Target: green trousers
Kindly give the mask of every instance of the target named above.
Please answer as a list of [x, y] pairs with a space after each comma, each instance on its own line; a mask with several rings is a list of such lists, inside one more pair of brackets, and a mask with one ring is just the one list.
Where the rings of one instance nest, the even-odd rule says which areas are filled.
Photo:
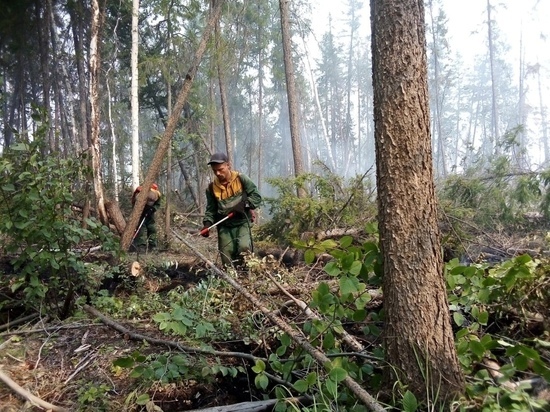
[[[146, 214], [144, 212], [145, 216], [145, 220], [141, 228], [135, 238], [133, 244], [136, 246], [148, 246], [149, 248], [153, 248], [157, 246], [157, 233], [154, 216], [154, 213], [150, 213]], [[140, 224], [144, 217], [143, 214], [140, 219]]]
[[247, 222], [245, 224], [234, 227], [230, 227], [218, 226], [218, 247], [221, 257], [223, 265], [228, 266], [235, 264], [242, 264], [242, 258], [241, 253], [245, 252], [252, 251], [252, 241], [250, 228]]

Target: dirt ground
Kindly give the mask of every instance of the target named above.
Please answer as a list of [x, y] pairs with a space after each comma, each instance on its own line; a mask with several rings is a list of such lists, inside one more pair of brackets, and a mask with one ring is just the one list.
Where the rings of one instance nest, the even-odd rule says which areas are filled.
[[[166, 351], [166, 347], [132, 339], [126, 334], [120, 333], [85, 311], [77, 310], [74, 316], [64, 321], [36, 317], [25, 323], [0, 329], [0, 371], [29, 393], [51, 404], [69, 411], [133, 411], [137, 410], [170, 411], [183, 411], [256, 400], [260, 394], [256, 393], [253, 373], [247, 376], [240, 374], [235, 378], [219, 376], [207, 383], [184, 379], [175, 383], [154, 385], [147, 389], [136, 379], [129, 377], [130, 370], [113, 367], [113, 361], [118, 358], [127, 357], [136, 351], [144, 355]], [[151, 293], [162, 293], [181, 285], [187, 289], [193, 287], [201, 278], [208, 276], [207, 265], [181, 244], [178, 249], [162, 250], [152, 253], [128, 254], [128, 269], [133, 262], [139, 262], [142, 268], [155, 267], [157, 275], [160, 269], [166, 276], [160, 280], [158, 276], [144, 274], [140, 287], [148, 288]], [[31, 411], [45, 410], [28, 401], [5, 383], [0, 383], [0, 412]], [[119, 322], [128, 330], [160, 340], [174, 339], [159, 332], [156, 324], [150, 319], [136, 319]], [[216, 263], [215, 239], [206, 240], [193, 238], [193, 245], [198, 247], [206, 257]], [[155, 402], [156, 409], [150, 404], [144, 410], [136, 407], [135, 398], [145, 391]], [[237, 280], [250, 290], [258, 289], [259, 277], [243, 276]], [[219, 343], [215, 350], [236, 351], [243, 350], [242, 342]], [[276, 260], [271, 259], [273, 265], [282, 265], [282, 251]], [[246, 310], [250, 308], [249, 304], [235, 301], [235, 305]], [[83, 406], [86, 396], [94, 406]], [[119, 287], [114, 293], [132, 293]], [[311, 271], [297, 276], [312, 277]], [[243, 360], [235, 359], [236, 365], [243, 366]], [[269, 298], [283, 301], [288, 298], [280, 297]], [[261, 348], [243, 348], [256, 351]]]

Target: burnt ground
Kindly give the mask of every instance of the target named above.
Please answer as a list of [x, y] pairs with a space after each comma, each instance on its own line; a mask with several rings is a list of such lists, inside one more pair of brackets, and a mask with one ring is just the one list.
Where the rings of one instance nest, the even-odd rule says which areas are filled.
[[[228, 405], [261, 399], [262, 394], [255, 389], [254, 374], [248, 361], [230, 358], [222, 360], [224, 364], [243, 367], [248, 373], [239, 373], [235, 378], [221, 374], [205, 379], [183, 379], [167, 384], [156, 383], [152, 386], [130, 376], [130, 370], [113, 366], [114, 359], [127, 357], [136, 351], [144, 355], [174, 351], [161, 344], [147, 343], [117, 331], [77, 306], [72, 316], [64, 320], [37, 317], [13, 326], [8, 325], [27, 314], [3, 312], [0, 323], [0, 369], [20, 386], [43, 400], [71, 411], [134, 411], [147, 409], [136, 405], [136, 397], [146, 392], [161, 411], [182, 411], [222, 405]], [[126, 265], [129, 273], [132, 262], [139, 261], [142, 273], [135, 279], [128, 276], [121, 282], [116, 280], [105, 286], [123, 300], [134, 294], [152, 293], [161, 296], [176, 288], [193, 288], [200, 280], [212, 275], [205, 263], [180, 245], [177, 250], [162, 250], [149, 253], [128, 253]], [[294, 264], [285, 251], [270, 250], [259, 253], [264, 256], [272, 252], [277, 258], [263, 258], [264, 269], [274, 272], [297, 298], [307, 300], [308, 291], [302, 286], [312, 281], [319, 271], [310, 268], [305, 273], [293, 268], [291, 276], [288, 267]], [[155, 311], [130, 319], [115, 320], [130, 331], [161, 340], [175, 341], [180, 339], [160, 332], [156, 323], [151, 318]], [[270, 306], [277, 307], [288, 298], [279, 293], [273, 285], [256, 270], [255, 274], [236, 277], [246, 290], [261, 291], [270, 301]], [[0, 412], [44, 410], [25, 401], [4, 383], [0, 383]], [[214, 350], [266, 354], [270, 349], [267, 341], [251, 343], [238, 339], [231, 342], [214, 342]], [[226, 298], [231, 300], [231, 307], [238, 314], [256, 310], [241, 294], [231, 292]], [[215, 240], [193, 239], [193, 244], [215, 262]]]

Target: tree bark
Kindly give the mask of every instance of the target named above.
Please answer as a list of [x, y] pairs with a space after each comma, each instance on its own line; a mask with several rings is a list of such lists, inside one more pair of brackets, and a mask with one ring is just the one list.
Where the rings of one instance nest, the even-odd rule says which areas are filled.
[[140, 168], [139, 137], [139, 111], [138, 88], [138, 79], [139, 75], [138, 70], [138, 52], [139, 40], [138, 27], [139, 5], [139, 0], [133, 0], [132, 5], [132, 28], [131, 69], [131, 105], [132, 151], [132, 188], [135, 189], [139, 186], [140, 178], [139, 172]]
[[101, 24], [101, 13], [98, 0], [92, 0], [92, 16], [91, 31], [90, 54], [90, 97], [91, 119], [91, 132], [92, 162], [94, 189], [96, 200], [96, 205], [99, 220], [104, 224], [108, 224], [108, 218], [104, 202], [105, 202], [101, 171], [101, 148], [99, 136], [100, 123], [99, 100], [99, 83], [100, 65], [99, 36]]
[[[280, 7], [283, 50], [288, 104], [290, 128], [294, 165], [294, 174], [296, 177], [304, 173], [305, 169], [303, 164], [302, 149], [300, 138], [298, 122], [298, 114], [297, 95], [295, 81], [294, 68], [292, 58], [289, 7], [289, 0], [279, 0]], [[304, 189], [300, 187], [297, 190], [297, 197], [305, 197], [306, 193]]]
[[[221, 38], [219, 22], [216, 22], [215, 27], [215, 37], [216, 59], [216, 65], [218, 76], [218, 80], [220, 96], [220, 101], [223, 120], [224, 136], [226, 149], [226, 153], [231, 164], [234, 164], [233, 141], [231, 133], [229, 110], [227, 99], [227, 87], [226, 87], [224, 71], [222, 67], [222, 56]], [[212, 2], [215, 4], [216, 1]]]
[[380, 244], [384, 260], [384, 304], [386, 315], [384, 331], [384, 342], [389, 365], [386, 376], [390, 387], [397, 379], [419, 398], [439, 395], [448, 399], [463, 391], [464, 383], [454, 344], [443, 273], [443, 264], [439, 234], [431, 152], [424, 15], [423, 0], [371, 0], [374, 106]]

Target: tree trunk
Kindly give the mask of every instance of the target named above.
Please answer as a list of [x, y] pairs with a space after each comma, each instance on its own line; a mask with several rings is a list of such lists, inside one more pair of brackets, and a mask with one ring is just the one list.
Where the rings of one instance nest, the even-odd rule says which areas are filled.
[[139, 40], [138, 27], [139, 5], [139, 0], [133, 0], [132, 5], [132, 28], [131, 67], [131, 117], [132, 139], [132, 188], [134, 189], [138, 187], [140, 183], [140, 164], [139, 141], [139, 112], [138, 89], [138, 54]]
[[[167, 151], [166, 183], [165, 198], [165, 222], [164, 228], [165, 232], [164, 234], [167, 244], [170, 238], [171, 216], [171, 207], [170, 209], [172, 186], [172, 145], [170, 144]], [[172, 112], [172, 100], [171, 85], [169, 79], [166, 84], [167, 88], [167, 113], [169, 119]]]
[[222, 67], [222, 62], [221, 55], [222, 51], [220, 45], [221, 38], [219, 26], [219, 22], [217, 22], [215, 28], [215, 33], [216, 55], [218, 79], [220, 96], [220, 100], [222, 112], [226, 153], [230, 163], [234, 163], [233, 144], [231, 133], [229, 110], [227, 100], [227, 90], [224, 77], [224, 71]]
[[491, 5], [490, 0], [487, 0], [487, 19], [488, 41], [490, 65], [491, 85], [492, 108], [491, 112], [492, 116], [491, 129], [492, 135], [489, 140], [494, 143], [491, 148], [494, 152], [488, 153], [489, 157], [496, 153], [498, 155], [500, 151], [499, 147], [499, 120], [498, 116], [497, 93], [496, 89], [497, 87], [497, 81], [495, 73], [495, 60], [494, 56], [493, 33], [491, 15]]
[[[289, 0], [279, 0], [281, 19], [281, 24], [283, 48], [283, 54], [285, 70], [289, 114], [290, 130], [294, 163], [294, 175], [299, 176], [305, 172], [303, 164], [302, 149], [300, 138], [298, 123], [298, 114], [297, 97], [294, 70], [292, 59], [291, 46], [290, 19], [289, 12]], [[306, 193], [304, 189], [300, 187], [297, 190], [297, 197], [305, 197]]]
[[70, 7], [69, 11], [71, 15], [73, 38], [75, 46], [75, 56], [78, 75], [79, 103], [79, 111], [80, 117], [79, 121], [80, 130], [79, 134], [80, 140], [77, 139], [77, 147], [86, 152], [90, 146], [88, 110], [87, 102], [88, 102], [86, 82], [85, 58], [86, 54], [83, 45], [85, 41], [84, 35], [83, 20], [85, 15], [83, 1], [73, 3], [74, 7]]
[[91, 31], [90, 54], [90, 97], [91, 119], [91, 129], [92, 165], [94, 184], [94, 190], [96, 198], [96, 205], [99, 220], [106, 225], [108, 224], [108, 216], [105, 208], [103, 186], [101, 172], [101, 146], [99, 137], [100, 127], [99, 96], [100, 53], [99, 52], [99, 36], [101, 24], [101, 13], [98, 0], [92, 0], [92, 16]]
[[439, 235], [431, 150], [423, 0], [371, 0], [374, 106], [380, 243], [384, 261], [384, 304], [386, 316], [384, 331], [384, 338], [388, 367], [386, 377], [390, 387], [397, 379], [419, 398], [430, 396], [449, 399], [463, 391], [464, 383], [454, 344], [443, 273], [443, 264]]

